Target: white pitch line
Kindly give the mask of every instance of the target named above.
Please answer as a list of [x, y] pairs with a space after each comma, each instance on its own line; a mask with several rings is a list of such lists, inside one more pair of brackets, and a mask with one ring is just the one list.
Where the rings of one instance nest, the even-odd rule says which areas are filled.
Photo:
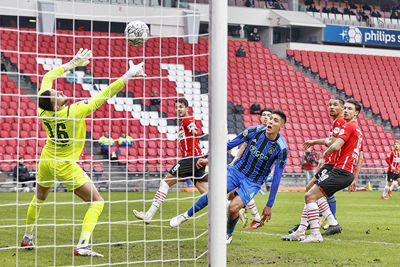
[[[356, 240], [350, 240], [340, 239], [328, 238], [324, 237], [324, 240], [326, 240], [338, 242], [346, 242], [361, 243], [372, 244], [393, 245], [400, 246], [400, 243], [383, 242], [379, 241]], [[277, 233], [258, 232], [248, 231], [241, 231], [239, 230], [234, 232], [244, 234], [246, 234], [274, 236], [282, 236], [285, 234]], [[165, 225], [146, 225], [146, 227], [157, 228], [168, 228], [173, 229], [169, 226]], [[126, 222], [130, 224], [142, 225], [144, 223], [143, 222], [136, 220], [134, 221]], [[81, 222], [82, 220], [63, 219], [59, 218], [61, 219], [56, 219], [56, 221], [76, 221]], [[43, 219], [38, 219], [41, 220], [46, 221], [51, 220], [49, 221], [54, 221], [54, 219], [50, 219], [42, 218]], [[2, 221], [15, 221], [15, 219], [2, 219]], [[186, 228], [180, 227], [180, 229], [188, 230], [192, 230], [192, 228]], [[197, 228], [197, 230], [205, 231], [209, 230], [205, 228], [201, 229]], [[18, 221], [24, 221], [27, 219], [18, 219]], [[161, 222], [158, 220], [154, 222]], [[168, 220], [164, 220], [162, 221], [166, 221]], [[173, 228], [176, 229], [178, 228]]]
[[[345, 242], [364, 243], [375, 244], [392, 245], [396, 245], [400, 246], [400, 243], [395, 243], [376, 241], [357, 240], [352, 240], [338, 239], [328, 238], [324, 237], [324, 240], [334, 241], [341, 242]], [[250, 234], [255, 234], [273, 236], [282, 236], [285, 234], [273, 233], [258, 232], [240, 231], [236, 231], [237, 233]], [[289, 242], [287, 241], [281, 241], [284, 242]]]

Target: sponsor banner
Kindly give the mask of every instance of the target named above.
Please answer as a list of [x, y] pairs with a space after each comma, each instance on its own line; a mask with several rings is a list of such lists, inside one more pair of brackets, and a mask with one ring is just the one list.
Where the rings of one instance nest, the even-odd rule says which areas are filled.
[[324, 32], [324, 41], [339, 42], [359, 44], [366, 44], [388, 46], [396, 46], [400, 47], [400, 31], [395, 30], [391, 30], [371, 28], [350, 26], [326, 25]]

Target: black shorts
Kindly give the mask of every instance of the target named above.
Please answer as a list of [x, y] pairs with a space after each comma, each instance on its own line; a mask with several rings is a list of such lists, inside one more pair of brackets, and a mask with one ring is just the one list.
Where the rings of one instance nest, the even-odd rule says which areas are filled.
[[[326, 164], [322, 166], [315, 175], [316, 179], [319, 180], [322, 176], [326, 174], [332, 170], [334, 165], [332, 164]], [[316, 180], [315, 183], [317, 182]]]
[[323, 193], [326, 197], [330, 197], [331, 196], [338, 191], [343, 189], [347, 187], [353, 183], [354, 177], [352, 173], [342, 169], [336, 168], [332, 170], [319, 178], [316, 183], [320, 188]]
[[392, 172], [388, 172], [387, 175], [387, 181], [389, 182], [393, 182], [395, 180], [400, 179], [400, 174], [395, 174]]
[[175, 164], [170, 170], [169, 173], [177, 177], [185, 178], [189, 178], [193, 180], [195, 182], [208, 182], [208, 174], [206, 174], [205, 170], [205, 166], [199, 169], [196, 168], [196, 164], [200, 157], [189, 157], [191, 158], [186, 158], [178, 160]]

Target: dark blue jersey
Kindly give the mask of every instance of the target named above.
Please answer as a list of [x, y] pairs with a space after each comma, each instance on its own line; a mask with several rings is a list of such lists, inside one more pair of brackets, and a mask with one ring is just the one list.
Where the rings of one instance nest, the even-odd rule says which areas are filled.
[[271, 190], [267, 206], [272, 207], [280, 182], [283, 171], [285, 167], [289, 149], [283, 137], [279, 133], [276, 140], [271, 140], [266, 137], [266, 126], [254, 126], [246, 129], [230, 142], [228, 143], [227, 148], [229, 150], [247, 141], [248, 143], [242, 155], [234, 164], [234, 168], [246, 177], [256, 183], [262, 185], [272, 170], [275, 163], [275, 169], [272, 181]]

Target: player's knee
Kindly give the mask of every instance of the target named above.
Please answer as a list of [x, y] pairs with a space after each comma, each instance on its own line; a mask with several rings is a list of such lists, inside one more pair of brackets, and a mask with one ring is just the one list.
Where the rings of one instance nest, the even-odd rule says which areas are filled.
[[306, 191], [305, 198], [306, 203], [315, 202], [316, 200], [316, 199], [312, 193], [312, 191], [308, 191], [307, 193]]

